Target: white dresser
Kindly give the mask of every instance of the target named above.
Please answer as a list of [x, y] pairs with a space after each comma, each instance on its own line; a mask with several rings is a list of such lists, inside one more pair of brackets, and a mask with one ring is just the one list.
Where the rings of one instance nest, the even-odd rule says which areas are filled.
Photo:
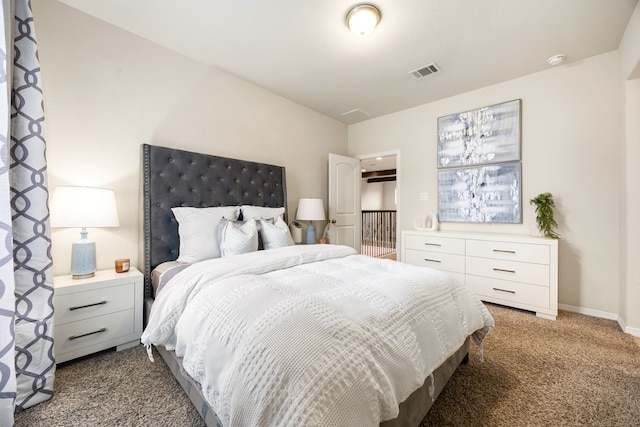
[[554, 239], [517, 235], [450, 232], [425, 232], [404, 230], [402, 234], [401, 260], [410, 264], [429, 267], [450, 272], [452, 276], [472, 290], [484, 301], [500, 304], [536, 312], [537, 316], [555, 320], [558, 306], [558, 241]]
[[143, 285], [143, 275], [133, 267], [126, 273], [117, 273], [113, 270], [96, 271], [95, 277], [84, 279], [73, 279], [69, 276], [55, 276], [54, 281], [54, 343], [56, 362], [59, 363], [105, 349], [115, 347], [119, 351], [139, 344], [142, 331]]

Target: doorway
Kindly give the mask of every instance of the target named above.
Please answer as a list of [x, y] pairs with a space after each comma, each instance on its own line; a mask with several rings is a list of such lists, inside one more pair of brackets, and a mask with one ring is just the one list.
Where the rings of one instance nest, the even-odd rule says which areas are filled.
[[399, 175], [399, 152], [393, 151], [359, 156], [362, 176], [361, 183], [361, 254], [369, 256], [396, 260], [398, 244], [398, 224], [399, 188], [397, 184]]

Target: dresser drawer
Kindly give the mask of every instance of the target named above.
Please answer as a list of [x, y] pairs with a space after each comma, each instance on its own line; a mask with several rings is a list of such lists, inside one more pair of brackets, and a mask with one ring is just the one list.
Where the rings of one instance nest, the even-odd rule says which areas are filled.
[[472, 257], [466, 257], [466, 274], [511, 281], [531, 284], [548, 287], [550, 282], [549, 279], [549, 265], [537, 264]]
[[62, 355], [62, 354], [95, 345], [129, 335], [134, 333], [134, 309], [92, 318], [77, 322], [67, 323], [59, 326], [55, 326], [54, 331], [55, 340], [54, 344], [56, 355]]
[[475, 292], [478, 296], [482, 300], [516, 306], [521, 308], [530, 309], [535, 307], [540, 308], [550, 308], [550, 291], [548, 287], [545, 287], [522, 283], [476, 276], [466, 274], [466, 284], [467, 288]]
[[450, 272], [463, 273], [465, 272], [465, 257], [462, 255], [456, 255], [445, 253], [407, 249], [405, 253], [405, 262], [413, 265], [429, 267]]
[[542, 245], [522, 243], [517, 243], [497, 241], [471, 240], [466, 240], [466, 255], [468, 256], [517, 261], [542, 264], [550, 264], [550, 250], [548, 245]]
[[100, 316], [107, 314], [134, 308], [135, 296], [134, 298], [135, 283], [126, 283], [126, 284], [78, 292], [55, 296], [54, 291], [54, 305], [55, 309], [54, 320], [55, 325], [62, 325], [68, 323]]
[[464, 239], [449, 238], [427, 235], [416, 235], [406, 234], [404, 243], [406, 249], [420, 250], [424, 250], [432, 252], [436, 252], [453, 254], [464, 255], [465, 251], [465, 243]]

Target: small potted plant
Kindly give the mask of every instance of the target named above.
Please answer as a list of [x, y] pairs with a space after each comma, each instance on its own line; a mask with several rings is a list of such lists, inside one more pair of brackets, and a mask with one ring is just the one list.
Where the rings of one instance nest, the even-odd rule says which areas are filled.
[[557, 239], [561, 237], [555, 231], [558, 226], [554, 218], [554, 213], [553, 209], [555, 206], [552, 194], [548, 192], [546, 193], [542, 193], [530, 200], [530, 205], [535, 205], [536, 219], [536, 223], [538, 228], [545, 238], [546, 237]]

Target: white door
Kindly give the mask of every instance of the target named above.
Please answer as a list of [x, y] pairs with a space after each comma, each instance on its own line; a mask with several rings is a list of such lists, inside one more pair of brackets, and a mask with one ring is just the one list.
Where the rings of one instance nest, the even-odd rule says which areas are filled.
[[329, 154], [328, 189], [328, 207], [330, 227], [329, 238], [329, 243], [351, 246], [360, 252], [361, 236], [361, 212], [360, 197], [361, 181], [360, 160], [334, 154]]

